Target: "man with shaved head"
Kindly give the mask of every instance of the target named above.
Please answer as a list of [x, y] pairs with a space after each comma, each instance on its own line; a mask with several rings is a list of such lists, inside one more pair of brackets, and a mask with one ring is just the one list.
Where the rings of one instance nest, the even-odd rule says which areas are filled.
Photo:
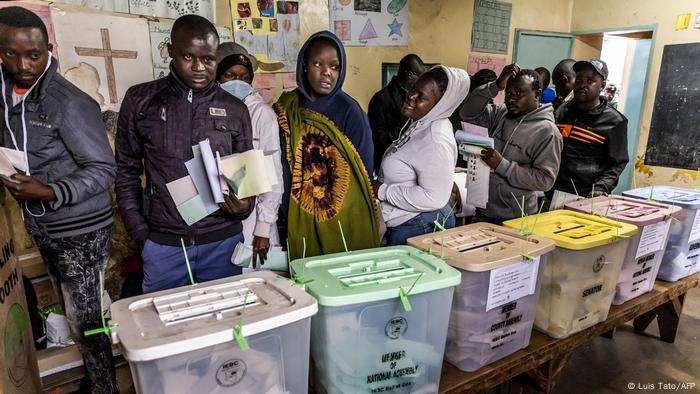
[[[118, 172], [116, 185], [117, 201], [129, 235], [143, 245], [141, 254], [144, 265], [143, 291], [151, 292], [190, 284], [188, 269], [181, 243], [187, 245], [186, 251], [194, 280], [200, 282], [238, 274], [242, 270], [229, 262], [237, 243], [242, 242], [242, 222], [252, 211], [253, 203], [252, 199], [239, 199], [234, 195], [226, 195], [218, 210], [190, 226], [182, 219], [166, 185], [189, 174], [184, 163], [193, 158], [192, 146], [208, 138], [213, 151], [225, 156], [253, 149], [250, 117], [245, 104], [219, 87], [215, 80], [219, 39], [215, 27], [206, 19], [196, 15], [185, 15], [174, 21], [168, 50], [172, 58], [169, 75], [163, 78], [131, 87], [126, 93], [119, 116], [116, 150]], [[145, 170], [146, 186], [144, 191], [140, 178]]]
[[425, 65], [419, 56], [415, 54], [408, 54], [401, 59], [398, 72], [387, 85], [373, 96], [369, 104], [368, 111], [369, 122], [372, 129], [374, 146], [374, 168], [379, 170], [382, 158], [387, 148], [398, 136], [401, 129], [408, 119], [402, 115], [401, 109], [405, 100], [406, 93], [419, 77], [426, 69]]
[[555, 110], [563, 103], [572, 99], [573, 97], [573, 90], [576, 77], [576, 74], [573, 69], [573, 66], [576, 61], [572, 59], [564, 59], [557, 64], [554, 69], [551, 76], [552, 78], [552, 82], [555, 86], [556, 93], [557, 95], [553, 103]]

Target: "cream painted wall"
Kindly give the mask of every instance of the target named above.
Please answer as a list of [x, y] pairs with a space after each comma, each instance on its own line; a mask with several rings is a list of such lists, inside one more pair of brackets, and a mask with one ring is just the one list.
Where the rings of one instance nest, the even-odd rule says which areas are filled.
[[601, 54], [603, 37], [603, 34], [593, 34], [589, 35], [582, 35], [574, 37], [574, 41], [572, 51], [572, 59], [582, 59], [599, 58]]
[[621, 29], [643, 25], [657, 25], [656, 40], [653, 50], [651, 66], [640, 134], [637, 157], [631, 160], [635, 165], [635, 176], [632, 184], [640, 187], [653, 184], [672, 184], [696, 187], [700, 186], [697, 171], [682, 170], [660, 167], [652, 167], [643, 165], [643, 156], [646, 149], [648, 136], [664, 45], [694, 42], [700, 42], [700, 30], [693, 29], [674, 31], [675, 21], [678, 14], [689, 12], [700, 12], [700, 3], [695, 0], [677, 0], [662, 2], [651, 0], [619, 0], [614, 2], [603, 0], [574, 0], [571, 30], [577, 32], [605, 29]]
[[[409, 0], [409, 47], [347, 47], [348, 62], [347, 77], [343, 89], [358, 101], [365, 109], [374, 93], [381, 88], [381, 62], [397, 62], [407, 53], [418, 53], [426, 62], [436, 63], [465, 68], [471, 45], [471, 31], [474, 4], [472, 0]], [[506, 56], [507, 62], [511, 61], [515, 28], [521, 29], [564, 32], [569, 32], [574, 0], [513, 0], [509, 46], [508, 52]], [[301, 0], [301, 35], [303, 40], [316, 31], [328, 29], [328, 0]], [[220, 0], [217, 11], [217, 24], [225, 24], [226, 17], [230, 22], [230, 13], [226, 4], [222, 5], [225, 0]]]

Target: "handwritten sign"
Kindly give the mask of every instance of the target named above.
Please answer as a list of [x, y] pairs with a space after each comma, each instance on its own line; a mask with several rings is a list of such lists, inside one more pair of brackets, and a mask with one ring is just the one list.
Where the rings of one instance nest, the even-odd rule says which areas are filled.
[[505, 57], [485, 55], [470, 54], [468, 58], [467, 71], [470, 75], [474, 75], [478, 70], [485, 69], [489, 69], [494, 71], [499, 76], [505, 65]]

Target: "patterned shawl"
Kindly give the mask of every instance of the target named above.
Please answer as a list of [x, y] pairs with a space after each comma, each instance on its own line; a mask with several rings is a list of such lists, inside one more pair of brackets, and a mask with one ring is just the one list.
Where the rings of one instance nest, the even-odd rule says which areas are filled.
[[289, 255], [291, 260], [303, 257], [305, 242], [305, 256], [310, 257], [344, 251], [343, 233], [349, 251], [379, 247], [379, 232], [376, 215], [376, 205], [368, 174], [355, 147], [330, 119], [310, 109], [300, 108], [297, 91], [283, 93], [274, 107], [279, 123], [284, 135], [287, 162], [292, 176], [288, 217], [288, 229]]

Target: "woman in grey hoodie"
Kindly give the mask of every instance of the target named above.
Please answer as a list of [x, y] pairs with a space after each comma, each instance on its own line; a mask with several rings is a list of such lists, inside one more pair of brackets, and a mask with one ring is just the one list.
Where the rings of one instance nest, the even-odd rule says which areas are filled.
[[408, 93], [401, 112], [409, 119], [396, 140], [389, 146], [382, 160], [377, 191], [381, 211], [387, 227], [388, 245], [403, 245], [407, 238], [428, 233], [435, 229], [435, 220], [446, 227], [454, 227], [454, 216], [448, 204], [454, 180], [454, 170], [457, 158], [457, 149], [452, 126], [448, 118], [465, 98], [469, 90], [469, 76], [463, 69], [437, 66], [420, 76], [412, 89]]
[[[548, 191], [553, 186], [558, 173], [563, 142], [555, 123], [551, 104], [539, 105], [541, 87], [538, 74], [532, 70], [521, 70], [514, 64], [505, 67], [498, 79], [473, 91], [469, 95], [460, 109], [460, 116], [463, 121], [476, 124], [488, 128], [490, 137], [494, 139], [494, 149], [485, 150], [482, 154], [482, 158], [492, 169], [489, 185], [489, 199], [486, 209], [478, 209], [477, 214], [483, 221], [498, 222], [519, 217], [524, 213], [529, 215], [538, 212], [536, 191]], [[506, 90], [504, 105], [490, 104], [490, 99], [494, 98], [502, 89]]]

